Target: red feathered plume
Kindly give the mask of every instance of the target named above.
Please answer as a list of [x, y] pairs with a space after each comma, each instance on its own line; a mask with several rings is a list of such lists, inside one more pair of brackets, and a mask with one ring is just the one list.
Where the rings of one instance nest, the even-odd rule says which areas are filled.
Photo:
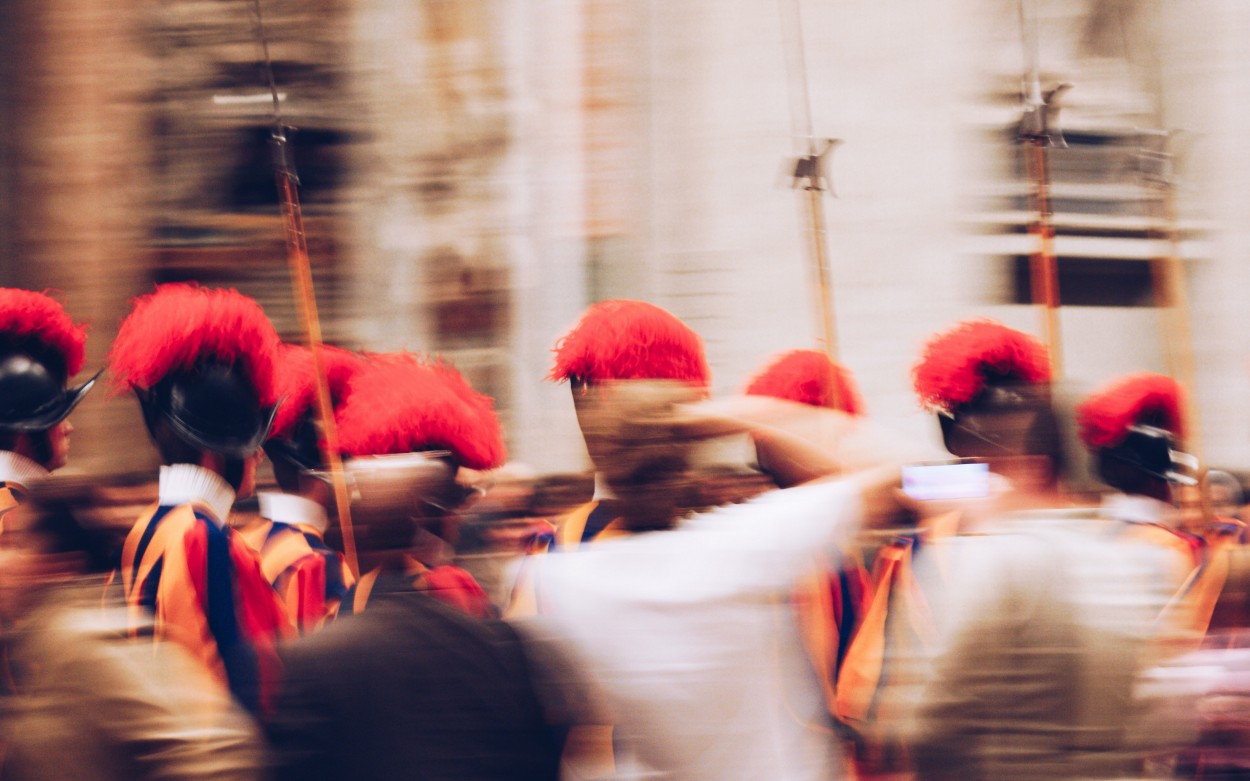
[[17, 341], [31, 340], [44, 345], [63, 357], [68, 378], [80, 372], [84, 364], [86, 333], [86, 326], [75, 324], [59, 302], [45, 294], [13, 288], [0, 288], [0, 334], [13, 337]]
[[1123, 441], [1131, 426], [1141, 424], [1150, 425], [1167, 430], [1183, 439], [1182, 388], [1172, 377], [1150, 373], [1140, 373], [1118, 379], [1088, 396], [1077, 408], [1077, 420], [1082, 441], [1090, 448], [1113, 447]]
[[115, 389], [151, 388], [172, 372], [189, 370], [205, 360], [240, 365], [255, 387], [262, 404], [270, 405], [277, 401], [274, 378], [274, 363], [280, 343], [277, 333], [259, 305], [252, 299], [232, 289], [211, 289], [185, 284], [166, 284], [158, 287], [153, 293], [136, 299], [132, 311], [122, 323], [110, 354], [110, 367]]
[[575, 378], [589, 382], [636, 379], [679, 380], [706, 387], [710, 380], [710, 371], [704, 353], [703, 341], [695, 332], [666, 310], [644, 302], [629, 300], [610, 300], [597, 303], [588, 308], [576, 326], [556, 344], [554, 365], [547, 378], [557, 381]]
[[[280, 347], [275, 367], [275, 387], [280, 402], [270, 434], [270, 439], [283, 439], [291, 436], [299, 423], [317, 404], [317, 380], [314, 370], [311, 350], [301, 345], [284, 344]], [[367, 365], [364, 358], [350, 351], [323, 344], [322, 358], [333, 407], [337, 410], [344, 401], [351, 379]]]
[[493, 469], [505, 463], [506, 453], [501, 425], [494, 411], [492, 399], [473, 390], [462, 376], [452, 368], [441, 363], [424, 361], [412, 355], [371, 356], [368, 366], [353, 377], [347, 397], [337, 416], [342, 452], [352, 456], [384, 455], [443, 449], [450, 451], [459, 465], [475, 469]]
[[751, 381], [746, 391], [748, 395], [768, 396], [818, 407], [835, 408], [835, 397], [838, 402], [836, 408], [853, 415], [861, 414], [863, 410], [862, 401], [853, 378], [846, 368], [833, 362], [825, 353], [815, 350], [793, 350], [780, 356]]
[[1019, 383], [1044, 383], [1050, 380], [1050, 366], [1045, 346], [1035, 338], [988, 319], [963, 322], [929, 340], [919, 361], [913, 368], [914, 386], [922, 406], [935, 411], [952, 412], [976, 398], [990, 381], [1007, 381]]

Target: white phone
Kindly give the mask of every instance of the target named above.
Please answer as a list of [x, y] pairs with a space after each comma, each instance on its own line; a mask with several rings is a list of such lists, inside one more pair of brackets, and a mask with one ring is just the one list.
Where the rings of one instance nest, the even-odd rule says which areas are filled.
[[907, 465], [902, 468], [902, 486], [904, 493], [914, 499], [923, 501], [980, 498], [988, 496], [990, 485], [988, 463], [965, 459], [964, 461]]

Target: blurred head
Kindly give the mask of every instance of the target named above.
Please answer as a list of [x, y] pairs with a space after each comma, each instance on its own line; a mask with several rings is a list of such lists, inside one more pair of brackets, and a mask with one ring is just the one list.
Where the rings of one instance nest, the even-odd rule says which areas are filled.
[[1172, 501], [1174, 485], [1195, 485], [1196, 459], [1179, 451], [1175, 440], [1183, 435], [1182, 388], [1172, 377], [1150, 373], [1139, 373], [1116, 379], [1086, 397], [1076, 409], [1082, 442], [1092, 451], [1099, 476], [1106, 484], [1126, 494], [1146, 496], [1163, 501]]
[[654, 381], [620, 381], [595, 385], [583, 394], [575, 396], [579, 421], [600, 475], [616, 494], [622, 505], [626, 523], [631, 529], [666, 528], [674, 522], [684, 507], [692, 506], [690, 461], [696, 441], [689, 434], [686, 418], [679, 405], [699, 400], [701, 393], [685, 383]]
[[[711, 374], [706, 359], [702, 339], [679, 319], [664, 309], [645, 302], [632, 300], [610, 300], [594, 304], [585, 311], [576, 326], [559, 340], [554, 349], [556, 359], [547, 379], [569, 382], [581, 424], [581, 410], [596, 387], [605, 383], [630, 380], [652, 380], [673, 381], [690, 385], [705, 396]], [[600, 455], [587, 439], [587, 445], [592, 462], [600, 469]]]
[[987, 461], [992, 471], [1020, 480], [1023, 476], [1039, 487], [1053, 487], [1062, 471], [1064, 459], [1060, 425], [1051, 403], [1048, 385], [989, 385], [973, 403], [965, 405], [953, 414], [938, 415], [945, 445], [950, 453], [961, 458], [975, 458]]
[[184, 284], [168, 284], [136, 300], [130, 314], [123, 320], [109, 358], [115, 387], [136, 392], [146, 424], [165, 464], [188, 463], [214, 468], [243, 496], [250, 492], [254, 479], [256, 456], [271, 427], [279, 400], [275, 386], [275, 362], [280, 343], [277, 333], [258, 303], [234, 290], [205, 288]]
[[50, 471], [65, 466], [68, 456], [70, 426], [66, 418], [94, 385], [95, 377], [75, 388], [67, 388], [68, 380], [83, 369], [86, 327], [74, 323], [58, 302], [43, 293], [0, 287], [0, 447], [28, 457]]
[[863, 403], [853, 377], [847, 368], [832, 361], [826, 353], [816, 350], [792, 350], [775, 358], [747, 384], [746, 394], [772, 397], [818, 407], [838, 409], [853, 415], [863, 413]]
[[438, 453], [411, 453], [385, 456], [354, 458], [344, 466], [353, 489], [352, 518], [359, 531], [358, 543], [361, 554], [380, 564], [395, 563], [404, 554], [413, 550], [419, 530], [426, 529], [439, 536], [444, 522], [465, 500], [467, 492], [456, 483], [457, 467], [445, 455]]
[[70, 444], [70, 434], [75, 430], [67, 417], [47, 430], [31, 431], [8, 431], [0, 430], [0, 449], [17, 453], [37, 463], [49, 471], [54, 471], [63, 467], [68, 463]]
[[1228, 518], [1233, 518], [1237, 517], [1244, 502], [1244, 493], [1241, 483], [1234, 475], [1222, 470], [1211, 470], [1206, 473], [1203, 483], [1212, 514], [1217, 517]]
[[1062, 469], [1063, 451], [1058, 419], [1051, 405], [1049, 361], [1045, 345], [1034, 337], [987, 318], [963, 321], [929, 339], [912, 371], [914, 387], [922, 405], [937, 413], [947, 451], [959, 457], [990, 460], [992, 471], [1010, 477], [1018, 485], [1032, 483], [1034, 488], [1054, 488]]
[[[284, 344], [279, 351], [275, 367], [277, 393], [282, 400], [277, 409], [264, 449], [272, 465], [276, 482], [282, 491], [303, 496], [324, 505], [329, 498], [323, 481], [313, 477], [312, 473], [325, 469], [321, 431], [317, 418], [319, 381], [311, 349], [300, 345]], [[364, 357], [343, 349], [323, 344], [320, 354], [331, 405], [336, 418], [348, 395], [353, 379], [369, 365]]]

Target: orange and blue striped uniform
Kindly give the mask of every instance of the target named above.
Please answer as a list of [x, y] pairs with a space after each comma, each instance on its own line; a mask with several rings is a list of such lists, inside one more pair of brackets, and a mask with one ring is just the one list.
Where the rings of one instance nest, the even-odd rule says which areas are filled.
[[2, 533], [4, 528], [4, 519], [9, 513], [20, 505], [24, 497], [24, 492], [21, 487], [13, 483], [5, 482], [0, 482], [0, 533]]
[[206, 504], [188, 503], [175, 505], [159, 504], [142, 515], [126, 539], [122, 554], [121, 573], [134, 628], [140, 624], [143, 610], [154, 614], [158, 636], [182, 644], [249, 709], [256, 713], [268, 708], [276, 689], [278, 669], [275, 641], [290, 632], [290, 622], [270, 585], [265, 581], [255, 555], [238, 536], [218, 521]]
[[355, 581], [341, 556], [324, 542], [318, 529], [307, 525], [268, 520], [241, 535], [248, 544], [259, 553], [262, 573], [274, 589], [298, 631], [303, 634], [315, 631], [337, 615], [342, 601]]
[[27, 488], [33, 481], [41, 479], [51, 474], [43, 466], [26, 456], [12, 451], [0, 450], [0, 532], [3, 531], [4, 517], [21, 504], [25, 497]]

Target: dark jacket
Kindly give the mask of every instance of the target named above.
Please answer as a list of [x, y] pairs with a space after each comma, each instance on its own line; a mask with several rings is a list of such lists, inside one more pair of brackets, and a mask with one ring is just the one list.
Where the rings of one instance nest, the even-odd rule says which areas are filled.
[[352, 779], [509, 780], [556, 779], [558, 770], [558, 747], [542, 716], [519, 639], [505, 623], [472, 619], [384, 575], [375, 587], [369, 610], [286, 647], [281, 654], [286, 669], [275, 712], [267, 726], [279, 780]]

